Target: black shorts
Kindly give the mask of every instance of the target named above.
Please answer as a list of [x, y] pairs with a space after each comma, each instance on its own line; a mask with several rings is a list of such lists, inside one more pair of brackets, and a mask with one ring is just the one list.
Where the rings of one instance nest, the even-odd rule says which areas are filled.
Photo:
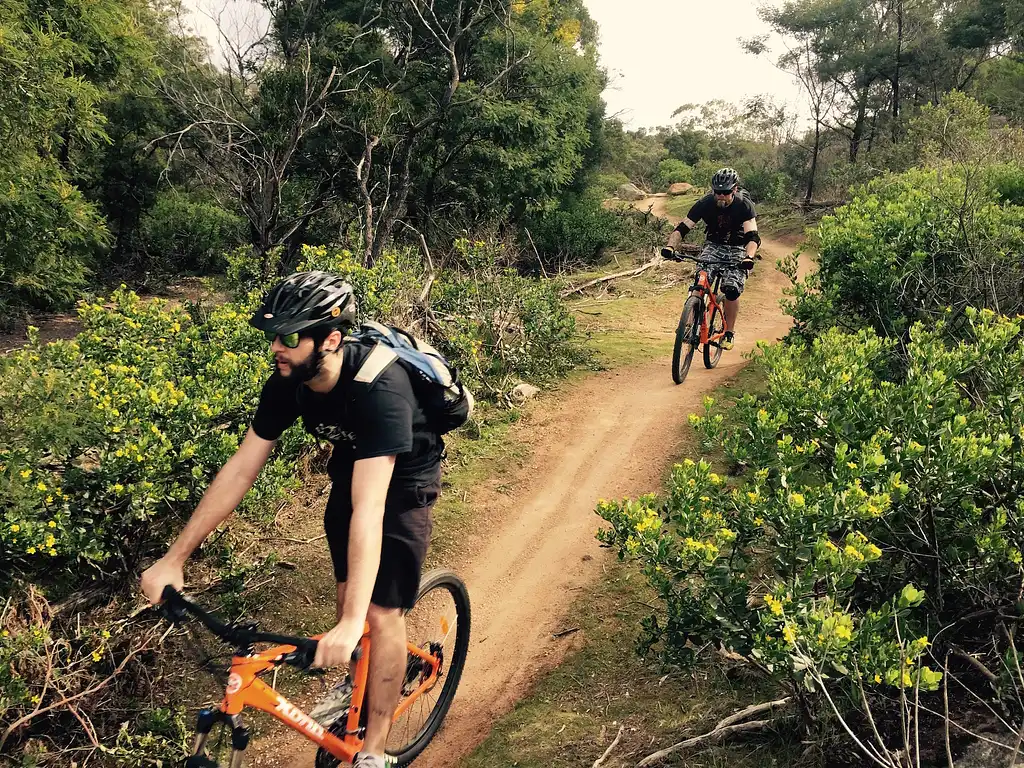
[[[381, 560], [371, 599], [372, 603], [380, 607], [410, 609], [414, 604], [419, 587], [421, 571], [429, 545], [432, 528], [432, 508], [440, 492], [440, 478], [424, 486], [412, 488], [390, 488], [385, 507]], [[347, 582], [349, 530], [352, 512], [350, 483], [334, 484], [325, 512], [324, 525], [332, 558], [336, 582]]]

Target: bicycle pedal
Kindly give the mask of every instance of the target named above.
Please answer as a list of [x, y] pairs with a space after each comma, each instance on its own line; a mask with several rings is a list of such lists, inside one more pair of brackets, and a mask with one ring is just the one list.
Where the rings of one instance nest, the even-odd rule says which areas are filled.
[[208, 757], [206, 756], [194, 755], [187, 758], [183, 768], [219, 768], [218, 764]]

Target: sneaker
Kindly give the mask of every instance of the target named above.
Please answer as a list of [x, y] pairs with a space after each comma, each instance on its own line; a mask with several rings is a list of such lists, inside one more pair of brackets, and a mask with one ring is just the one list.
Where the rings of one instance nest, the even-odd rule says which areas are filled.
[[347, 675], [344, 680], [336, 686], [309, 712], [309, 716], [325, 728], [329, 727], [347, 712], [351, 703], [352, 689], [350, 680]]
[[353, 768], [387, 768], [384, 757], [362, 753], [358, 753], [353, 762]]
[[730, 331], [726, 331], [723, 338], [721, 342], [721, 348], [724, 350], [731, 350], [734, 346], [734, 333]]

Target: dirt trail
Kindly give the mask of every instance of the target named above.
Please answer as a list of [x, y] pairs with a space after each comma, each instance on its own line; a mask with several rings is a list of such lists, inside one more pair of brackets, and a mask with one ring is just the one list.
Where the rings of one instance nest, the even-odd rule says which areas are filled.
[[686, 414], [700, 409], [703, 395], [731, 377], [746, 363], [741, 354], [752, 349], [758, 340], [777, 340], [789, 330], [789, 320], [777, 306], [787, 280], [771, 266], [787, 249], [766, 240], [763, 261], [745, 291], [738, 327], [736, 348], [724, 354], [718, 368], [708, 371], [696, 360], [684, 385], [673, 385], [668, 359], [588, 377], [529, 421], [530, 443], [535, 447], [513, 492], [506, 496], [497, 494], [475, 505], [482, 521], [474, 556], [458, 566], [469, 587], [473, 603], [473, 638], [465, 674], [444, 730], [416, 765], [426, 768], [449, 766], [483, 740], [494, 720], [510, 708], [540, 672], [553, 666], [576, 639], [554, 639], [551, 635], [563, 629], [562, 618], [579, 590], [600, 574], [604, 557], [593, 534], [602, 522], [593, 511], [599, 499], [633, 496], [659, 489], [666, 470], [681, 450]]
[[[740, 314], [736, 349], [725, 353], [717, 369], [706, 370], [698, 358], [683, 386], [673, 385], [668, 358], [590, 376], [572, 385], [550, 403], [540, 404], [518, 429], [533, 451], [510, 485], [473, 488], [474, 530], [459, 562], [445, 564], [457, 569], [469, 587], [473, 609], [472, 641], [464, 677], [442, 732], [416, 764], [418, 768], [451, 767], [485, 738], [494, 720], [510, 709], [539, 674], [557, 664], [567, 650], [583, 640], [577, 635], [553, 639], [579, 590], [600, 575], [606, 552], [600, 549], [594, 535], [601, 522], [593, 511], [599, 499], [632, 496], [659, 489], [667, 468], [682, 450], [686, 414], [700, 409], [703, 395], [734, 375], [746, 362], [742, 356], [760, 340], [775, 340], [786, 334], [790, 322], [777, 305], [787, 280], [774, 269], [774, 261], [788, 252], [786, 246], [765, 240], [764, 259], [747, 285]], [[312, 764], [312, 750], [288, 757], [287, 768], [305, 768]], [[676, 318], [664, 318], [671, 327]]]

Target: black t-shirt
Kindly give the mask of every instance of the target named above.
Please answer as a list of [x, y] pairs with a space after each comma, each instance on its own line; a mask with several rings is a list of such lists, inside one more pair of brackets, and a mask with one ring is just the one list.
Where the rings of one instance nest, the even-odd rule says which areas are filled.
[[426, 417], [416, 398], [407, 372], [397, 360], [388, 366], [368, 389], [359, 385], [359, 394], [352, 393], [352, 380], [371, 349], [369, 345], [346, 343], [343, 350], [344, 359], [338, 383], [329, 393], [317, 393], [302, 384], [275, 372], [264, 385], [252, 427], [257, 436], [267, 440], [275, 440], [301, 416], [306, 431], [333, 444], [328, 471], [334, 483], [350, 483], [354, 461], [380, 456], [395, 455], [397, 459], [390, 487], [416, 488], [435, 482], [439, 476], [443, 444], [440, 436], [428, 428]]
[[707, 241], [723, 245], [743, 246], [743, 223], [756, 217], [754, 206], [748, 196], [742, 192], [737, 192], [729, 206], [722, 208], [718, 207], [714, 194], [709, 194], [697, 201], [687, 213], [687, 218], [696, 223], [703, 220], [706, 226], [706, 237]]

